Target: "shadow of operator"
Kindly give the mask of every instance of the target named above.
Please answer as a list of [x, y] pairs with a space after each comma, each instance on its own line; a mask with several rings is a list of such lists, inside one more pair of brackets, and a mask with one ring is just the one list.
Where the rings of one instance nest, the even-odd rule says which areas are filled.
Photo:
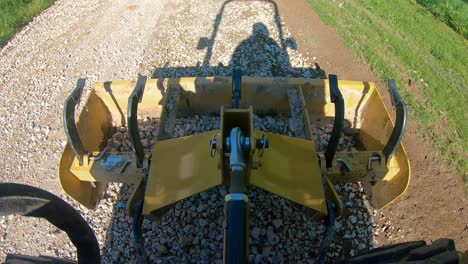
[[[186, 67], [167, 67], [167, 65], [156, 69], [152, 75], [153, 78], [198, 77], [217, 76], [228, 76], [232, 73], [233, 69], [240, 69], [245, 76], [268, 77], [298, 77], [320, 79], [326, 79], [326, 72], [316, 63], [311, 67], [293, 67], [288, 52], [288, 48], [296, 51], [297, 47], [296, 41], [292, 38], [283, 38], [282, 31], [278, 25], [279, 37], [279, 43], [272, 38], [268, 29], [264, 23], [258, 22], [253, 25], [251, 35], [237, 45], [227, 65], [220, 63], [212, 67], [212, 58], [216, 34], [214, 33], [211, 38], [205, 37], [200, 38], [196, 48], [200, 50], [206, 49], [206, 54], [204, 57], [203, 62], [199, 62], [196, 66]], [[214, 32], [218, 30], [216, 26]], [[280, 25], [280, 21], [276, 23]]]
[[265, 24], [261, 23], [255, 23], [252, 29], [252, 33], [248, 38], [244, 40], [236, 47], [229, 64], [229, 69], [238, 69], [242, 70], [243, 74], [251, 76], [288, 76], [290, 73], [291, 65], [289, 60], [289, 56], [286, 50], [279, 46], [277, 42], [272, 38]]
[[244, 40], [236, 47], [229, 64], [229, 69], [238, 69], [242, 70], [243, 74], [249, 76], [286, 76], [299, 77], [320, 78], [324, 73], [317, 64], [312, 68], [296, 68], [292, 67], [287, 49], [288, 48], [295, 50], [297, 47], [295, 40], [290, 37], [282, 41], [281, 46], [272, 38], [265, 24], [261, 23], [255, 23], [252, 28], [252, 33], [248, 38]]

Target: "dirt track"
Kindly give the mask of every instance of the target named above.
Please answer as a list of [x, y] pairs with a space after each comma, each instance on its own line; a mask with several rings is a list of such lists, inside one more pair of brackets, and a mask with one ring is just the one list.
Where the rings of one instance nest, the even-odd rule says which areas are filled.
[[[0, 51], [0, 92], [4, 101], [0, 106], [0, 149], [8, 150], [0, 162], [1, 173], [0, 181], [26, 183], [46, 189], [65, 198], [57, 178], [57, 164], [65, 140], [61, 118], [63, 102], [72, 89], [78, 77], [87, 76], [89, 84], [97, 80], [103, 81], [115, 79], [135, 79], [138, 74], [155, 75], [180, 75], [210, 74], [209, 70], [201, 73], [189, 70], [185, 72], [164, 71], [155, 73], [155, 69], [166, 66], [177, 67], [194, 67], [204, 59], [205, 51], [196, 49], [199, 38], [211, 36], [213, 22], [220, 4], [202, 2], [162, 1], [143, 0], [130, 4], [126, 1], [60, 0], [24, 29], [5, 47]], [[393, 226], [387, 232], [378, 230], [377, 244], [387, 244], [391, 242], [422, 239], [433, 240], [442, 237], [455, 238], [459, 250], [468, 251], [468, 219], [467, 200], [463, 199], [460, 179], [451, 174], [449, 170], [433, 152], [430, 147], [417, 136], [417, 128], [411, 124], [404, 140], [412, 165], [412, 182], [406, 194], [399, 200], [381, 211], [375, 213], [374, 222]], [[375, 78], [367, 66], [353, 59], [333, 30], [322, 24], [304, 1], [293, 4], [278, 1], [279, 11], [291, 36], [295, 38], [299, 50], [290, 53], [291, 65], [299, 67], [309, 66], [316, 59], [327, 72], [335, 73], [342, 78], [375, 81], [385, 94], [384, 84]], [[1, 228], [0, 246], [17, 252], [36, 255], [44, 252], [61, 256], [68, 256], [57, 248], [64, 246], [65, 236], [43, 222], [39, 222], [39, 231], [36, 222], [15, 217], [10, 219], [0, 219]], [[265, 18], [248, 11], [237, 14], [245, 23], [221, 23], [221, 41], [216, 44], [210, 65], [229, 64], [232, 52], [239, 42], [251, 33], [251, 25]], [[48, 249], [41, 239], [47, 236], [52, 246]], [[90, 219], [94, 212], [85, 212]], [[272, 21], [260, 21], [271, 26]], [[29, 231], [34, 228], [38, 231], [33, 234]], [[0, 260], [5, 256], [0, 252]]]

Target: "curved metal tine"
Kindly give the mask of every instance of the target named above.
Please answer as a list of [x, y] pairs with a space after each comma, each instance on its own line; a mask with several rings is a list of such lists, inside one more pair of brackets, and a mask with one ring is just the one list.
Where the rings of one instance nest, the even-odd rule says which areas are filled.
[[106, 154], [108, 150], [108, 149], [107, 145], [100, 153], [95, 156], [90, 156], [89, 159], [91, 160], [98, 161], [103, 158]]
[[333, 102], [335, 106], [335, 115], [332, 133], [326, 149], [325, 155], [327, 168], [329, 168], [332, 166], [332, 162], [338, 147], [341, 138], [344, 125], [344, 109], [345, 107], [343, 98], [338, 86], [338, 79], [336, 75], [330, 74], [329, 77], [329, 83], [331, 102]]
[[134, 247], [136, 251], [137, 255], [137, 263], [145, 264], [148, 263], [148, 260], [145, 248], [144, 239], [142, 233], [143, 215], [142, 217], [143, 202], [144, 201], [140, 200], [135, 203], [134, 208], [132, 227], [132, 231], [134, 238], [135, 243]]
[[71, 148], [75, 155], [78, 159], [80, 165], [83, 165], [83, 159], [84, 155], [88, 153], [83, 144], [81, 140], [76, 126], [75, 117], [75, 111], [76, 107], [80, 100], [85, 84], [86, 79], [80, 78], [77, 82], [77, 84], [75, 88], [68, 97], [64, 103], [63, 118], [64, 127], [68, 142]]
[[238, 69], [234, 69], [233, 71], [232, 80], [232, 108], [234, 109], [238, 109], [240, 105], [241, 93], [242, 73], [242, 71]]
[[127, 119], [128, 133], [130, 141], [136, 156], [137, 164], [138, 169], [143, 167], [144, 151], [139, 134], [137, 116], [138, 103], [140, 103], [142, 99], [147, 78], [146, 76], [139, 76], [135, 87], [129, 98], [128, 105], [127, 115]]
[[396, 114], [395, 125], [391, 135], [389, 139], [382, 152], [385, 156], [387, 165], [392, 157], [394, 153], [400, 144], [406, 129], [407, 119], [407, 105], [403, 100], [398, 92], [395, 80], [388, 80], [389, 91], [391, 96], [392, 102], [396, 110]]

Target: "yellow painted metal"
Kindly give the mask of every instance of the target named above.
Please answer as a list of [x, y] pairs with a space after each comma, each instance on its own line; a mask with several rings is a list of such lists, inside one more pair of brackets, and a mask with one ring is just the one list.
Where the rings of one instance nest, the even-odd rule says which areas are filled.
[[[80, 137], [86, 149], [90, 152], [98, 152], [104, 149], [112, 133], [112, 127], [126, 125], [126, 118], [128, 98], [137, 82], [133, 81], [114, 81], [112, 82], [99, 82], [95, 83], [78, 118], [77, 126]], [[91, 209], [96, 207], [106, 189], [107, 183], [98, 178], [96, 182], [89, 182], [90, 178], [81, 180], [73, 174], [71, 170], [75, 157], [68, 143], [62, 154], [59, 164], [59, 169], [58, 173], [62, 187], [67, 194], [84, 206]], [[153, 79], [149, 79], [144, 87], [145, 95], [142, 101], [139, 105], [139, 115], [148, 115], [152, 117], [158, 117], [162, 107], [159, 103], [162, 101], [164, 88], [162, 87], [161, 80]]]
[[[287, 93], [287, 87], [299, 87], [304, 99], [306, 111], [304, 121], [309, 117], [312, 124], [333, 123], [334, 105], [330, 102], [328, 82], [324, 80], [314, 80], [299, 78], [273, 78], [243, 77], [242, 82], [241, 108], [246, 108], [252, 105], [255, 113], [270, 112], [286, 113], [290, 111]], [[218, 112], [221, 106], [229, 107], [231, 103], [231, 78], [219, 77], [196, 77], [190, 78], [148, 79], [144, 89], [144, 95], [138, 109], [139, 116], [159, 117], [163, 111], [163, 101], [169, 89], [180, 88], [180, 97], [177, 102], [177, 114], [210, 113]], [[78, 130], [85, 147], [91, 152], [102, 150], [106, 145], [113, 127], [125, 125], [128, 99], [135, 86], [136, 81], [114, 81], [95, 84], [78, 119]], [[367, 82], [340, 80], [339, 86], [345, 101], [345, 125], [359, 130], [359, 140], [367, 151], [381, 151], [389, 137], [393, 126], [390, 116], [380, 96], [373, 83]], [[365, 183], [367, 195], [375, 208], [381, 208], [403, 194], [408, 186], [410, 175], [410, 168], [404, 147], [400, 144], [388, 167], [388, 172], [373, 186]], [[99, 180], [93, 185], [84, 178], [81, 180], [70, 171], [75, 156], [67, 144], [61, 158], [59, 168], [60, 181], [66, 193], [88, 208], [95, 207], [107, 185]], [[207, 151], [209, 139], [201, 142], [200, 150]], [[285, 153], [297, 156], [292, 148], [287, 149]], [[166, 150], [162, 152], [155, 152], [155, 158], [161, 154], [168, 155]], [[162, 165], [169, 172], [177, 169]], [[276, 162], [275, 167], [279, 172], [282, 165]], [[165, 126], [164, 121], [161, 117], [160, 126]], [[178, 147], [173, 147], [179, 152], [184, 152]], [[281, 189], [274, 192], [281, 195]], [[291, 176], [294, 180], [297, 176]], [[314, 193], [317, 189], [311, 189]]]
[[[113, 126], [122, 126], [126, 125], [127, 116], [126, 118], [128, 103], [128, 99], [136, 85], [136, 81], [125, 81], [117, 80], [119, 81], [105, 82], [99, 82], [94, 85], [93, 89], [98, 97], [103, 101], [108, 110]], [[141, 101], [138, 105], [138, 115], [140, 116], [159, 117], [162, 107], [164, 94], [167, 89], [167, 81], [155, 79], [147, 79], [144, 89], [144, 95]]]
[[84, 206], [90, 209], [94, 209], [97, 205], [99, 201], [107, 186], [107, 183], [101, 182], [97, 182], [93, 184], [88, 181], [81, 181], [70, 171], [70, 167], [75, 157], [71, 147], [67, 144], [62, 154], [59, 164], [59, 172], [60, 182], [63, 189], [66, 193], [78, 202]]
[[335, 189], [335, 184], [331, 182], [329, 178], [327, 176], [326, 178], [326, 183], [325, 194], [328, 200], [332, 201], [336, 206], [335, 211], [335, 216], [341, 216], [343, 215], [344, 207], [342, 202], [338, 194]]
[[[389, 171], [385, 163], [385, 157], [381, 152], [367, 151], [360, 151], [358, 152], [337, 152], [332, 162], [332, 167], [326, 169], [326, 175], [334, 184], [364, 181], [377, 181], [382, 179]], [[347, 163], [352, 170], [349, 172], [345, 172], [343, 166], [344, 166], [339, 160]], [[371, 161], [369, 170], [369, 159], [377, 155], [381, 160]], [[324, 157], [320, 164], [326, 163]]]
[[[359, 140], [367, 151], [382, 151], [394, 127], [393, 123], [381, 97], [374, 84], [370, 82], [352, 81], [340, 80], [338, 84], [343, 96], [345, 103], [345, 126], [359, 129]], [[364, 182], [366, 193], [373, 208], [382, 208], [402, 195], [406, 190], [409, 184], [410, 176], [410, 167], [406, 152], [402, 144], [399, 145], [388, 167], [388, 172], [383, 176], [382, 180], [373, 185], [368, 182]], [[312, 123], [332, 123], [334, 115], [334, 106], [330, 101], [328, 82], [321, 80], [306, 82], [301, 85], [308, 113]]]
[[[329, 84], [327, 80], [312, 80], [298, 84], [302, 89], [303, 96], [306, 104], [306, 108], [313, 123], [321, 122], [332, 123], [331, 119], [335, 117], [334, 105], [330, 100]], [[338, 85], [343, 97], [345, 104], [345, 122], [347, 126], [356, 127], [360, 127], [361, 112], [370, 98], [370, 94], [377, 92], [373, 84], [368, 82], [353, 81], [339, 80]]]
[[[80, 166], [78, 159], [75, 158], [69, 170], [81, 181], [104, 182], [109, 182], [132, 183], [130, 184], [138, 183], [143, 176], [141, 170], [136, 167], [136, 159], [133, 152], [127, 153], [120, 153], [117, 155], [110, 154], [97, 161], [91, 160]], [[109, 166], [107, 162], [109, 159], [116, 160], [120, 160], [113, 166]]]
[[268, 191], [276, 194], [295, 202], [311, 208], [323, 214], [327, 214], [321, 169], [313, 141], [304, 140], [255, 130], [253, 135], [257, 138], [261, 138], [264, 133], [270, 141], [270, 148], [265, 150], [264, 154], [260, 159], [262, 166], [256, 170], [251, 171], [250, 183]]
[[[251, 105], [248, 109], [227, 109], [221, 106], [220, 117], [221, 115], [220, 121], [221, 119], [220, 125], [221, 127], [219, 141], [224, 142], [230, 135], [230, 133], [233, 128], [238, 127], [244, 132], [243, 136], [251, 138], [253, 135], [253, 109]], [[223, 160], [220, 163], [221, 174], [223, 177], [223, 182], [226, 186], [230, 186], [230, 175], [231, 169], [229, 163], [229, 152], [225, 152], [225, 149], [223, 148], [223, 144], [219, 144], [220, 152], [220, 156]], [[255, 150], [255, 145], [251, 144], [250, 150], [248, 154], [249, 156], [244, 158], [246, 163], [245, 174], [245, 179], [244, 184], [248, 186], [250, 175], [250, 171], [253, 165], [252, 160], [252, 156]]]
[[130, 197], [127, 201], [127, 207], [126, 205], [127, 213], [129, 216], [133, 216], [134, 214], [134, 206], [136, 203], [137, 202], [144, 199], [145, 192], [143, 184], [144, 178], [140, 178], [140, 181], [134, 185], [134, 190]]
[[[92, 90], [85, 106], [79, 117], [77, 125], [79, 134], [86, 149], [92, 152], [99, 151], [104, 148], [111, 131], [111, 126], [108, 109], [102, 100], [96, 94], [94, 90]], [[62, 187], [66, 193], [83, 205], [88, 208], [95, 208], [99, 201], [107, 185], [102, 182], [97, 182], [93, 184], [88, 181], [80, 181], [70, 170], [75, 157], [73, 152], [68, 144], [67, 144], [62, 154], [59, 165], [59, 176]]]
[[[372, 186], [365, 181], [365, 190], [371, 205], [375, 208], [381, 208], [388, 204], [402, 195], [406, 190], [409, 184], [410, 176], [410, 166], [405, 149], [401, 143], [387, 166], [389, 170], [382, 179]], [[378, 92], [375, 90], [369, 95], [369, 99], [362, 112], [362, 116], [359, 139], [368, 150], [382, 150], [391, 134], [394, 125], [386, 108]], [[375, 89], [372, 83], [370, 89]]]
[[209, 142], [212, 136], [221, 132], [216, 130], [191, 136], [161, 141], [155, 144], [151, 165], [148, 178], [143, 210], [143, 215], [157, 214], [157, 211], [176, 202], [208, 189], [216, 186], [222, 183], [222, 178], [218, 165], [219, 159], [216, 155], [213, 159], [210, 154]]

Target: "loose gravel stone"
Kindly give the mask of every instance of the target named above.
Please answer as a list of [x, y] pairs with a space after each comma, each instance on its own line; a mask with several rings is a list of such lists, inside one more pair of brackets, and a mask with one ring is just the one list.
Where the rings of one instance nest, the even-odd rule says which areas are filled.
[[[124, 206], [133, 190], [133, 186], [111, 183], [96, 210], [88, 210], [64, 194], [56, 175], [56, 164], [66, 143], [61, 114], [64, 100], [73, 88], [78, 77], [87, 77], [86, 94], [96, 80], [135, 79], [140, 74], [162, 78], [196, 76], [230, 76], [233, 68], [240, 68], [246, 76], [271, 76], [320, 78], [324, 75], [314, 64], [317, 58], [310, 59], [296, 50], [285, 48], [283, 44], [290, 36], [287, 27], [283, 27], [283, 40], [280, 37], [273, 6], [263, 2], [232, 2], [224, 12], [215, 43], [209, 43], [212, 54], [207, 54], [207, 49], [196, 49], [200, 38], [212, 35], [213, 23], [222, 3], [213, 0], [197, 4], [176, 0], [168, 4], [162, 1], [144, 0], [130, 4], [126, 1], [57, 0], [53, 6], [36, 18], [12, 39], [0, 52], [0, 87], [3, 98], [8, 98], [8, 104], [0, 104], [0, 141], [3, 149], [12, 150], [1, 165], [3, 182], [12, 181], [27, 183], [47, 189], [61, 196], [79, 211], [92, 227], [102, 248], [103, 263], [136, 263], [134, 241], [131, 230], [132, 218], [127, 216]], [[158, 222], [144, 221], [143, 228], [146, 250], [152, 263], [221, 262], [223, 246], [223, 200], [228, 190], [220, 186], [184, 200], [171, 209]], [[255, 187], [249, 187], [250, 211], [250, 263], [306, 263], [318, 255], [319, 244], [325, 232], [325, 224], [309, 215], [306, 208]], [[65, 234], [45, 222], [11, 216], [0, 218], [0, 261], [8, 253], [45, 254], [76, 259], [76, 253]], [[335, 261], [372, 247], [372, 222], [362, 197], [362, 188], [358, 183], [335, 186], [344, 202], [353, 205], [336, 223], [337, 233], [328, 260]], [[164, 132], [167, 137], [181, 137], [219, 128], [219, 116], [213, 115], [174, 117], [174, 109], [169, 107], [170, 123]], [[301, 137], [303, 124], [297, 125], [296, 114], [302, 110], [293, 100], [294, 115], [254, 115], [254, 128], [284, 135]], [[139, 123], [142, 142], [146, 151], [151, 151], [155, 143], [159, 119], [142, 117]], [[131, 151], [126, 128], [121, 126], [108, 142], [110, 152]], [[313, 124], [314, 139], [318, 150], [323, 151], [331, 132], [330, 125]], [[338, 150], [352, 150], [356, 148], [354, 137], [346, 135]], [[178, 100], [178, 90], [169, 92], [167, 107]], [[392, 227], [380, 232], [390, 234]], [[357, 221], [351, 224], [350, 216], [354, 216]]]
[[272, 221], [273, 226], [277, 229], [279, 229], [282, 225], [282, 219], [276, 219]]
[[[222, 252], [224, 212], [223, 214], [223, 202], [227, 191], [225, 187], [221, 186], [193, 196], [179, 203], [158, 222], [145, 221], [144, 236], [147, 249], [150, 258], [182, 263], [185, 258], [201, 261], [208, 260], [213, 263], [223, 257], [217, 253]], [[274, 262], [279, 259], [288, 262], [306, 261], [318, 255], [318, 248], [326, 230], [325, 223], [308, 216], [306, 208], [255, 187], [249, 186], [247, 191], [250, 201], [250, 249], [252, 261]], [[329, 260], [338, 260], [350, 255], [344, 248], [353, 248], [357, 253], [372, 246], [372, 222], [365, 204], [362, 200], [362, 188], [357, 184], [346, 184], [335, 186], [344, 202], [353, 205], [344, 217], [337, 219], [335, 227], [337, 231], [334, 241], [335, 246], [330, 249]], [[130, 261], [132, 256], [125, 252], [134, 252], [132, 241], [127, 239], [130, 233], [131, 220], [125, 216], [125, 210], [114, 211], [111, 228], [116, 230], [112, 233], [114, 241], [118, 240], [118, 247], [114, 244], [104, 248], [104, 259], [112, 260], [116, 250], [122, 250], [118, 256], [120, 260]], [[220, 124], [219, 115], [196, 115], [175, 118], [171, 137], [185, 136], [218, 129]], [[286, 135], [293, 135], [287, 120], [292, 118], [285, 115], [254, 115], [254, 128]], [[147, 118], [139, 123], [142, 138], [155, 143], [153, 132], [159, 123], [158, 119]], [[125, 128], [119, 128], [117, 133], [108, 141], [111, 146], [122, 151], [130, 151]], [[321, 126], [316, 126], [314, 132], [317, 139], [328, 140], [332, 128], [328, 124]], [[341, 149], [353, 148], [356, 142], [353, 138], [345, 138], [340, 145]], [[129, 186], [124, 185], [121, 189], [119, 200], [126, 200], [130, 194]], [[317, 146], [326, 146], [323, 142], [316, 140]], [[113, 139], [116, 137], [126, 140], [123, 142]], [[308, 252], [308, 256], [303, 255], [304, 249]], [[148, 148], [151, 149], [153, 145], [149, 144]], [[155, 250], [149, 245], [155, 245]]]

